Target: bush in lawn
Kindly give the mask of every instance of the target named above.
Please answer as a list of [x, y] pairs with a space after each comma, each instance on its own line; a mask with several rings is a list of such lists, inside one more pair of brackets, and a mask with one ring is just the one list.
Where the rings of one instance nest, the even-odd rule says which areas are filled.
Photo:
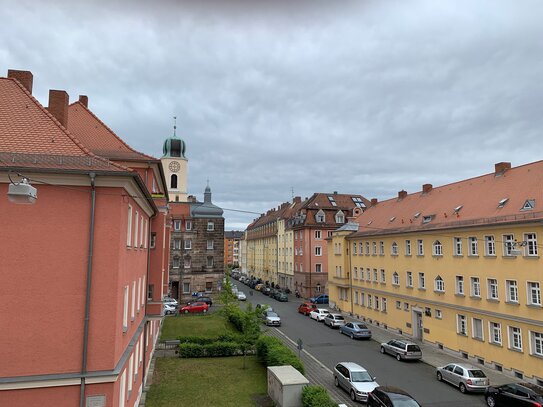
[[240, 332], [244, 331], [243, 330], [243, 326], [244, 318], [243, 311], [242, 311], [238, 308], [233, 310], [232, 311], [228, 316], [228, 319], [231, 324]]
[[328, 394], [326, 389], [322, 386], [305, 386], [302, 391], [302, 407], [338, 407], [337, 403], [333, 402], [333, 401]]
[[205, 350], [204, 346], [200, 344], [190, 343], [183, 343], [179, 345], [179, 357], [184, 358], [197, 358], [205, 356]]
[[181, 343], [189, 343], [205, 345], [207, 344], [211, 344], [218, 341], [221, 342], [235, 342], [239, 343], [241, 340], [239, 334], [231, 333], [227, 332], [222, 334], [217, 337], [212, 338], [208, 337], [192, 336], [181, 336], [177, 338]]
[[264, 363], [268, 357], [268, 349], [273, 346], [282, 345], [281, 341], [278, 338], [269, 336], [261, 336], [256, 343], [256, 349], [257, 355], [260, 361]]
[[282, 344], [280, 340], [274, 337], [269, 337], [263, 336], [256, 342], [257, 355], [262, 362], [267, 366], [275, 366], [290, 365], [303, 374], [305, 372], [303, 364], [299, 358], [288, 348]]
[[230, 342], [214, 342], [207, 344], [185, 343], [179, 344], [179, 356], [182, 358], [217, 357], [232, 356], [238, 355], [242, 352], [240, 343]]

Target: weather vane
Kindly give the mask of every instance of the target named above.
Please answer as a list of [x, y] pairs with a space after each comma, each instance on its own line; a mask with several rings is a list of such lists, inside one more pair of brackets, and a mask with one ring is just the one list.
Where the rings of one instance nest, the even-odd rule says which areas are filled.
[[176, 121], [177, 117], [175, 116], [173, 117], [174, 121], [174, 128], [173, 126], [174, 132], [174, 137], [176, 137], [176, 126], [177, 128], [176, 123]]

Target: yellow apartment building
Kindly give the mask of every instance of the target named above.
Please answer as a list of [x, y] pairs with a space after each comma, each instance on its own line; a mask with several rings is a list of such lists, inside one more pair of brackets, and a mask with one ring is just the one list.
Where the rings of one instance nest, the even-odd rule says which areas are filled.
[[381, 202], [373, 200], [371, 206], [354, 220], [358, 225], [357, 231], [337, 230], [329, 242], [329, 287], [332, 305], [359, 318], [458, 354], [474, 363], [497, 369], [516, 378], [543, 384], [543, 313], [541, 291], [543, 280], [543, 264], [540, 259], [542, 248], [539, 242], [543, 235], [543, 160], [514, 168], [508, 163], [497, 163], [493, 173], [436, 188], [426, 183], [421, 192], [410, 194], [402, 190], [396, 198]]

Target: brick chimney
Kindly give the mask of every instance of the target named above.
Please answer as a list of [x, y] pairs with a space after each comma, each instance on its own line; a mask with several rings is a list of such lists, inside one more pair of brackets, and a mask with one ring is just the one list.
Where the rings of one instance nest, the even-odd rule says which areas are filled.
[[33, 81], [33, 74], [29, 71], [15, 70], [9, 69], [8, 72], [8, 78], [12, 78], [15, 79], [22, 84], [25, 89], [31, 94], [32, 94]]
[[431, 191], [433, 187], [432, 188], [432, 184], [424, 184], [422, 187], [422, 191], [423, 193], [427, 193]]
[[511, 169], [511, 163], [509, 162], [500, 162], [495, 164], [495, 175], [497, 176], [501, 175], [506, 171], [510, 169]]
[[293, 203], [297, 204], [301, 203], [301, 197], [299, 196], [297, 196], [293, 198]]
[[68, 115], [68, 111], [69, 97], [66, 91], [60, 90], [49, 90], [49, 105], [46, 109], [67, 129]]
[[402, 190], [398, 192], [398, 200], [400, 200], [404, 199], [407, 195], [407, 191], [403, 190]]
[[84, 95], [79, 95], [79, 102], [83, 105], [88, 108], [88, 96]]
[[373, 206], [377, 205], [378, 201], [378, 199], [376, 198], [372, 198], [371, 201], [371, 206]]

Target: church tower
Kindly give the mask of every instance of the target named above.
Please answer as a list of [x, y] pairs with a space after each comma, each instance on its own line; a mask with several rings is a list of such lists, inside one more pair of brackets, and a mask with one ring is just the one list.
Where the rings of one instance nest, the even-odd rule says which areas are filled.
[[173, 136], [165, 140], [163, 148], [163, 155], [161, 160], [168, 186], [168, 193], [171, 201], [178, 202], [187, 202], [187, 185], [188, 161], [185, 155], [186, 146], [184, 141], [176, 136], [176, 125], [174, 125], [174, 132]]

